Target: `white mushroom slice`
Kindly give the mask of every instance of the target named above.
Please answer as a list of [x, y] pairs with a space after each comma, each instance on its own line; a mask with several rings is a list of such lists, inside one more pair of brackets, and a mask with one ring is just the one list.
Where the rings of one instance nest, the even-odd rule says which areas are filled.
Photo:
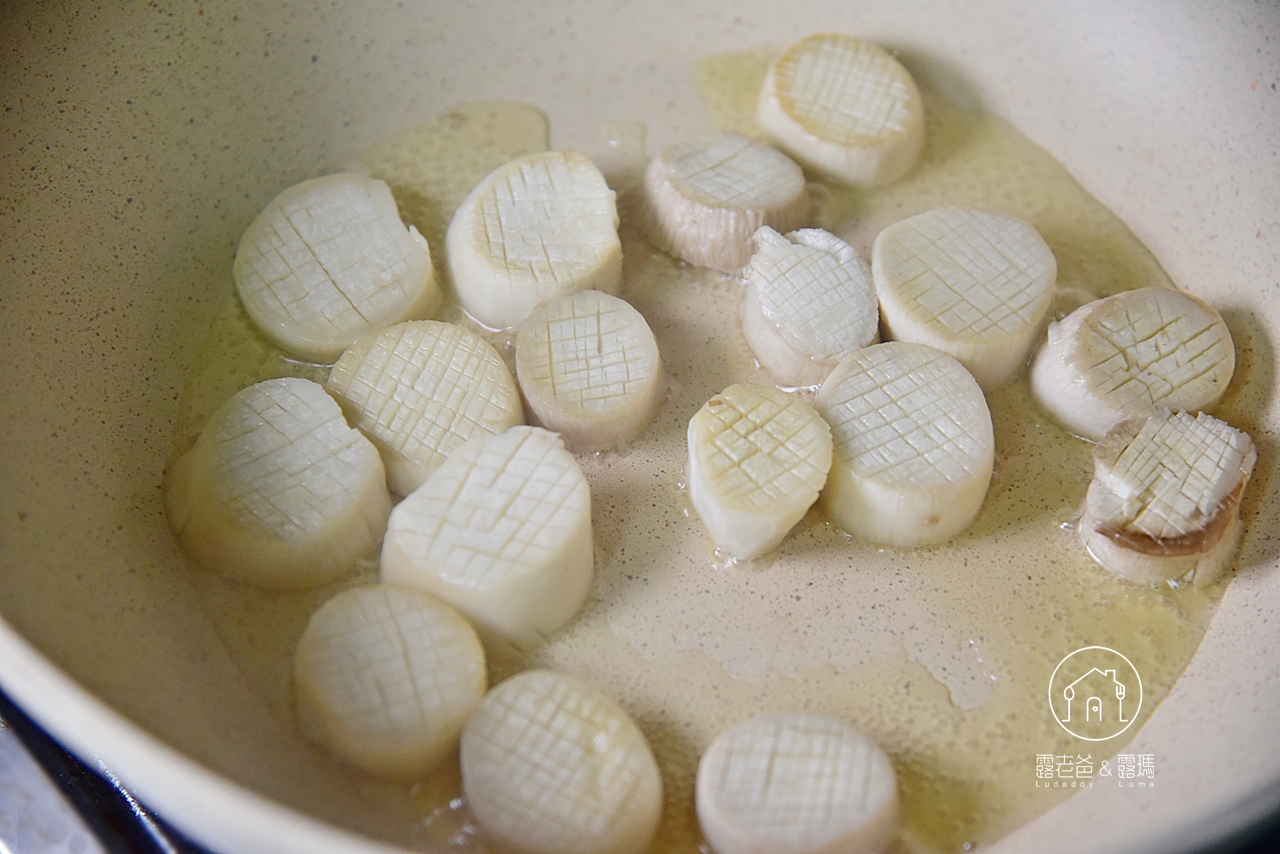
[[486, 636], [498, 635], [518, 646], [529, 647], [564, 624], [580, 607], [590, 588], [594, 563], [589, 487], [578, 464], [556, 435], [537, 427], [515, 426], [501, 435], [478, 437], [463, 445], [392, 511], [381, 556], [381, 580], [419, 587], [456, 606]]
[[657, 247], [695, 266], [707, 267], [726, 273], [736, 273], [746, 264], [751, 252], [751, 236], [764, 224], [783, 232], [802, 227], [809, 215], [809, 199], [803, 172], [789, 157], [764, 143], [735, 134], [721, 133], [701, 142], [666, 146], [647, 166], [643, 182], [646, 229]]
[[459, 326], [438, 321], [415, 321], [399, 324], [355, 342], [330, 370], [326, 388], [341, 402], [355, 426], [368, 435], [383, 454], [389, 487], [401, 497], [416, 488], [454, 449], [473, 436], [500, 433], [525, 420], [515, 381], [494, 347], [474, 333]]
[[833, 461], [822, 500], [836, 525], [859, 539], [901, 547], [932, 545], [948, 540], [970, 525], [980, 509], [992, 475], [994, 459], [993, 425], [983, 393], [970, 373], [955, 359], [923, 345], [890, 341], [855, 352], [837, 367], [819, 389], [815, 405], [831, 426], [834, 444]]
[[400, 779], [421, 778], [457, 747], [464, 721], [480, 703], [486, 687], [486, 667], [483, 649], [472, 627], [453, 608], [421, 591], [380, 584], [352, 588], [336, 595], [313, 614], [297, 645], [294, 664], [295, 703], [303, 733], [344, 761], [373, 774]]
[[380, 180], [341, 173], [302, 182], [280, 193], [250, 224], [240, 241], [232, 269], [237, 289], [248, 316], [266, 337], [293, 356], [330, 363], [358, 336], [400, 321], [430, 316], [441, 304], [441, 294], [435, 282], [428, 243], [414, 228], [403, 225], [389, 187]]
[[832, 461], [831, 430], [815, 409], [793, 394], [769, 387], [735, 383], [708, 401], [689, 422], [687, 480], [690, 500], [717, 547], [738, 558], [751, 559], [775, 548], [818, 498]]
[[620, 285], [622, 259], [615, 194], [588, 156], [576, 150], [540, 152], [512, 160], [487, 176], [465, 198], [453, 216], [446, 234], [446, 250], [454, 287], [461, 305], [473, 318], [493, 330], [517, 326], [537, 303], [556, 295], [585, 288], [616, 293]]
[[513, 676], [493, 688], [467, 723], [461, 738], [461, 764], [464, 792], [485, 843], [496, 851], [520, 854], [641, 854], [649, 849], [661, 817], [662, 783], [657, 764], [642, 733], [619, 705], [595, 687], [570, 676], [535, 669]]
[[1196, 586], [1211, 583], [1232, 560], [1240, 537], [1239, 502], [1257, 457], [1249, 435], [1203, 413], [1196, 415], [1159, 409], [1149, 416], [1122, 423], [1105, 436], [1094, 451], [1095, 472], [1086, 497], [1085, 509], [1079, 524], [1079, 536], [1094, 559], [1113, 572], [1135, 580], [1152, 583], [1182, 578], [1193, 571]]
[[1196, 297], [1167, 288], [1151, 287], [1124, 292], [1090, 302], [1049, 326], [1047, 341], [1035, 358], [1031, 372], [1031, 390], [1040, 405], [1071, 431], [1096, 441], [1121, 422], [1146, 414], [1158, 407], [1195, 412], [1212, 407], [1223, 397], [1235, 369], [1235, 353], [1230, 331], [1216, 310]]
[[168, 518], [181, 544], [201, 565], [256, 585], [271, 588], [303, 588], [322, 584], [353, 571], [357, 560], [376, 553], [392, 505], [378, 452], [366, 438], [347, 424], [337, 403], [316, 383], [300, 378], [271, 379], [240, 391], [215, 412], [190, 450], [167, 471], [165, 498]]
[[762, 715], [719, 734], [700, 759], [696, 781], [696, 810], [703, 834], [714, 854], [875, 854], [885, 851], [897, 832], [899, 801], [896, 775], [890, 761], [873, 741], [840, 720], [817, 714], [788, 712]]
[[882, 48], [852, 36], [839, 34], [816, 34], [801, 40], [776, 57], [768, 70], [757, 108], [757, 121], [780, 145], [802, 163], [857, 185], [878, 186], [897, 180], [911, 170], [920, 155], [924, 140], [924, 116], [921, 95], [907, 70]]
[[1056, 259], [1048, 246], [1031, 224], [1011, 216], [969, 210], [935, 209], [893, 224], [880, 233], [873, 244], [872, 268], [882, 319], [890, 338], [928, 345], [958, 359], [988, 392], [1006, 382], [1027, 362], [1032, 346], [1040, 334], [1055, 295]]
[[843, 358], [856, 349], [868, 346], [878, 340], [878, 304], [869, 268], [852, 246], [822, 229], [800, 229], [784, 236], [764, 225], [752, 237], [754, 251], [743, 273], [745, 288], [741, 311], [743, 333], [758, 360], [776, 382], [791, 387], [817, 386]]
[[559, 296], [539, 304], [520, 326], [516, 340], [516, 377], [529, 409], [539, 424], [560, 433], [575, 452], [590, 452], [618, 446], [630, 440], [646, 426], [660, 403], [664, 382], [657, 343], [644, 317], [625, 300], [597, 291], [587, 290]]

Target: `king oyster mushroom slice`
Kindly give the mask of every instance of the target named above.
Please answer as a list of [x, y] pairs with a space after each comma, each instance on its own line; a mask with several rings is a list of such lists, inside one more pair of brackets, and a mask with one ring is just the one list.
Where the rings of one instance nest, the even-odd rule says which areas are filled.
[[762, 224], [785, 232], [801, 227], [809, 214], [810, 202], [803, 172], [788, 156], [764, 143], [731, 133], [722, 133], [702, 141], [665, 146], [650, 162], [643, 178], [644, 221], [649, 237], [658, 247], [688, 263], [730, 274], [738, 272], [747, 262], [751, 252], [751, 237]]
[[764, 225], [752, 237], [753, 252], [742, 274], [745, 286], [740, 310], [743, 334], [757, 359], [779, 385], [795, 387], [820, 385], [842, 359], [854, 351], [878, 341], [879, 310], [870, 268], [851, 245], [822, 229], [800, 229], [784, 235]]
[[239, 243], [232, 271], [237, 291], [248, 316], [266, 337], [293, 356], [327, 363], [338, 357], [357, 337], [403, 320], [430, 317], [444, 299], [436, 282], [428, 242], [414, 227], [403, 224], [389, 186], [383, 181], [344, 172], [304, 181], [279, 193], [249, 225]]
[[757, 121], [783, 149], [805, 164], [857, 185], [880, 186], [901, 178], [914, 167], [923, 148], [925, 122], [921, 94], [907, 70], [883, 48], [847, 34], [822, 33], [811, 35], [790, 46], [770, 64], [757, 106]]
[[1035, 357], [1030, 374], [1033, 397], [1060, 423], [1078, 435], [1097, 441], [1120, 422], [1145, 414], [1158, 407], [1196, 412], [1214, 406], [1223, 396], [1234, 371], [1235, 353], [1230, 331], [1217, 311], [1202, 300], [1171, 288], [1151, 287], [1128, 291], [1089, 302], [1060, 321], [1049, 324], [1047, 341]]
[[1110, 432], [1095, 449], [1095, 474], [1088, 490], [1078, 536], [1094, 559], [1111, 571], [1134, 580], [1155, 583], [1192, 575], [1197, 587], [1213, 582], [1230, 563], [1240, 539], [1239, 503], [1257, 457], [1250, 436], [1211, 416], [1160, 409], [1148, 416], [1122, 423]]
[[588, 155], [576, 150], [538, 152], [508, 162], [483, 179], [460, 204], [445, 235], [448, 262], [456, 294], [463, 308], [476, 320], [493, 330], [516, 327], [538, 303], [556, 295], [589, 288], [615, 294], [621, 283], [622, 259], [615, 194]]

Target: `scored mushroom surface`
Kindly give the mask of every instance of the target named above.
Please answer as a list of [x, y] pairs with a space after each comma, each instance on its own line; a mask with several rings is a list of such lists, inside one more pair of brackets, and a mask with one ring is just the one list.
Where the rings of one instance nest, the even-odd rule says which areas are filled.
[[347, 423], [340, 408], [319, 384], [298, 377], [268, 380], [241, 390], [215, 412], [190, 450], [173, 464], [165, 477], [166, 514], [181, 544], [202, 566], [259, 586], [284, 589], [317, 586], [354, 571], [357, 561], [377, 551], [392, 504], [377, 448]]
[[535, 153], [508, 162], [483, 179], [460, 204], [451, 221], [446, 234], [447, 257], [456, 293], [463, 308], [475, 319], [492, 330], [516, 327], [537, 303], [559, 294], [588, 288], [615, 294], [620, 285], [622, 259], [615, 195], [594, 163], [582, 151], [568, 150]]
[[301, 731], [344, 761], [372, 774], [399, 779], [416, 779], [430, 772], [457, 746], [464, 721], [479, 704], [487, 683], [484, 652], [474, 631], [463, 617], [440, 600], [414, 589], [378, 584], [352, 588], [335, 595], [313, 614], [298, 643], [294, 663], [295, 698]]
[[521, 647], [532, 646], [570, 620], [589, 592], [594, 566], [590, 490], [578, 464], [557, 435], [537, 427], [516, 426], [499, 435], [478, 437], [462, 445], [391, 513], [381, 555], [381, 579], [422, 588], [449, 602], [470, 618], [484, 635], [495, 635]]
[[669, 145], [652, 158], [645, 171], [643, 182], [644, 221], [648, 235], [658, 247], [691, 264], [732, 274], [738, 272], [750, 257], [752, 236], [762, 224], [786, 232], [803, 226], [809, 214], [809, 199], [803, 172], [789, 157], [764, 143], [731, 133], [722, 133], [702, 141]]
[[382, 181], [343, 172], [302, 182], [278, 194], [252, 222], [241, 238], [232, 269], [237, 289], [248, 316], [269, 339], [292, 355], [321, 362], [332, 362], [356, 337], [403, 320], [431, 316], [443, 299], [436, 284], [427, 240], [413, 228], [403, 225], [389, 187]]
[[537, 305], [520, 326], [516, 338], [516, 377], [531, 414], [539, 424], [561, 434], [574, 452], [590, 452], [624, 445], [646, 426], [658, 408], [664, 387], [661, 359], [655, 338], [643, 315], [624, 300], [598, 291], [586, 290], [554, 297]]
[[758, 123], [788, 152], [804, 164], [855, 184], [878, 187], [904, 176], [914, 166], [923, 147], [925, 122], [921, 94], [907, 70], [884, 49], [851, 35], [828, 33], [811, 35], [790, 46], [771, 63], [757, 104]]
[[622, 707], [594, 686], [566, 674], [534, 669], [509, 678], [491, 689], [464, 728], [461, 743], [461, 762], [464, 791], [485, 842], [500, 851], [521, 854], [641, 854], [651, 846], [661, 817], [663, 786], [657, 763], [641, 731]]
[[709, 400], [690, 421], [687, 432], [688, 450], [687, 478], [690, 501], [718, 548], [737, 558], [756, 558], [776, 547], [818, 498], [832, 461], [831, 429], [814, 408], [793, 394], [775, 388], [748, 384], [733, 384]]
[[515, 380], [494, 347], [478, 335], [458, 325], [436, 321], [412, 321], [396, 325], [357, 340], [332, 367], [325, 387], [338, 399], [354, 425], [369, 436], [383, 454], [390, 490], [403, 497], [413, 490], [461, 444], [473, 436], [499, 433], [524, 421], [524, 413]]
[[1158, 407], [1195, 412], [1210, 408], [1223, 397], [1235, 369], [1235, 352], [1230, 332], [1217, 310], [1198, 298], [1173, 289], [1152, 287], [1128, 291], [1087, 303], [1062, 320], [1049, 325], [1047, 341], [1036, 356], [1031, 369], [1031, 390], [1038, 403], [1063, 425], [1079, 435], [1097, 441], [1119, 423], [1149, 413]]
[[925, 344], [956, 358], [971, 372], [985, 391], [1004, 385], [1025, 364], [1054, 298], [1057, 264], [1050, 247], [1029, 223], [1011, 216], [980, 211], [946, 208], [924, 212], [886, 227], [875, 239], [871, 264], [883, 322], [891, 339]]
[[742, 274], [745, 285], [741, 308], [742, 332], [757, 359], [779, 385], [795, 387], [818, 385], [848, 353], [878, 341], [879, 311], [870, 269], [850, 244], [821, 229], [800, 229], [784, 235], [765, 225], [752, 236], [753, 252]]
[[888, 341], [854, 352], [834, 370], [819, 389], [815, 406], [831, 426], [834, 444], [833, 461], [822, 499], [835, 524], [862, 540], [903, 547], [937, 544], [957, 535], [974, 520], [984, 500], [994, 466], [994, 435], [990, 413], [980, 387], [969, 372], [952, 357], [924, 345]]
[[896, 775], [890, 761], [873, 741], [844, 722], [830, 716], [801, 712], [763, 714], [720, 733], [706, 750], [699, 763], [696, 780], [696, 809], [701, 829], [716, 854], [870, 854], [883, 851], [896, 834], [900, 809]]
[[1256, 460], [1256, 450], [1248, 435], [1211, 416], [1159, 409], [1147, 417], [1125, 422], [1113, 429], [1095, 449], [1095, 473], [1088, 492], [1078, 532], [1088, 551], [1100, 563], [1120, 575], [1146, 582], [1169, 581], [1193, 572], [1197, 587], [1215, 580], [1234, 556], [1240, 535], [1239, 504]]

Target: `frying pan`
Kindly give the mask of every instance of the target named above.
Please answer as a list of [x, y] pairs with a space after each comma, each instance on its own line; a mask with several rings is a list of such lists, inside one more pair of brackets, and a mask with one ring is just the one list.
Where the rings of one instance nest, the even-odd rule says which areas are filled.
[[1143, 799], [1122, 798], [1102, 787], [1086, 790], [992, 846], [993, 851], [1183, 851], [1223, 838], [1280, 806], [1280, 573], [1277, 569], [1275, 345], [1280, 319], [1280, 6], [1268, 3], [863, 0], [858, 3], [701, 0], [624, 2], [430, 0], [383, 3], [156, 2], [11, 4], [1, 16], [4, 107], [0, 145], [0, 360], [5, 376], [0, 406], [0, 684], [24, 709], [81, 756], [101, 762], [168, 819], [202, 843], [226, 852], [378, 852], [377, 815], [351, 823], [326, 777], [295, 773], [306, 747], [286, 732], [250, 688], [205, 617], [162, 513], [161, 485], [185, 383], [208, 325], [230, 294], [230, 265], [241, 230], [274, 194], [326, 163], [465, 99], [492, 97], [526, 100], [548, 113], [555, 147], [585, 146], [605, 121], [644, 122], [650, 150], [710, 129], [689, 70], [700, 56], [790, 42], [823, 29], [856, 33], [911, 57], [913, 71], [950, 100], [1006, 118], [1065, 165], [1087, 189], [1124, 219], [1179, 285], [1225, 309], [1242, 358], [1239, 375], [1260, 397], [1251, 431], [1260, 456], [1245, 513], [1249, 532], [1213, 623], [1182, 678], [1127, 750], [1157, 757], [1160, 786]]

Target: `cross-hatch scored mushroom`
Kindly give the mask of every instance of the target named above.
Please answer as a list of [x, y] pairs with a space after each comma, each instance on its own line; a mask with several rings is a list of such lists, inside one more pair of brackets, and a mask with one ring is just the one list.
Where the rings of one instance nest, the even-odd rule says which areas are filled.
[[383, 453], [390, 489], [400, 496], [409, 494], [462, 443], [473, 436], [499, 433], [524, 421], [524, 414], [515, 380], [495, 348], [475, 333], [455, 324], [429, 320], [400, 323], [359, 340], [346, 350], [331, 369], [325, 388], [342, 404], [353, 425], [365, 432]]
[[620, 286], [622, 260], [615, 195], [592, 160], [580, 151], [566, 150], [533, 154], [508, 162], [483, 179], [464, 200], [452, 218], [446, 236], [447, 255], [454, 286], [461, 305], [476, 320], [492, 330], [516, 327], [539, 302], [560, 294], [588, 288], [615, 294]]
[[516, 426], [499, 435], [478, 437], [464, 444], [391, 512], [380, 560], [381, 580], [419, 587], [456, 606], [484, 634], [528, 649], [557, 630], [576, 613], [590, 590], [594, 564], [590, 490], [578, 464], [557, 435], [536, 427]]
[[854, 351], [878, 341], [879, 310], [871, 270], [852, 246], [822, 229], [803, 228], [784, 235], [764, 225], [752, 237], [753, 251], [742, 275], [745, 286], [741, 306], [742, 331], [757, 359], [779, 385], [793, 387], [817, 386], [841, 360]]
[[384, 182], [347, 173], [340, 173], [306, 181], [282, 191], [249, 225], [240, 242], [233, 267], [237, 289], [247, 313], [261, 331], [282, 349], [301, 358], [327, 362], [337, 357], [358, 336], [400, 321], [431, 316], [440, 306], [443, 298], [436, 284], [428, 242], [415, 229], [402, 224], [392, 193]]

